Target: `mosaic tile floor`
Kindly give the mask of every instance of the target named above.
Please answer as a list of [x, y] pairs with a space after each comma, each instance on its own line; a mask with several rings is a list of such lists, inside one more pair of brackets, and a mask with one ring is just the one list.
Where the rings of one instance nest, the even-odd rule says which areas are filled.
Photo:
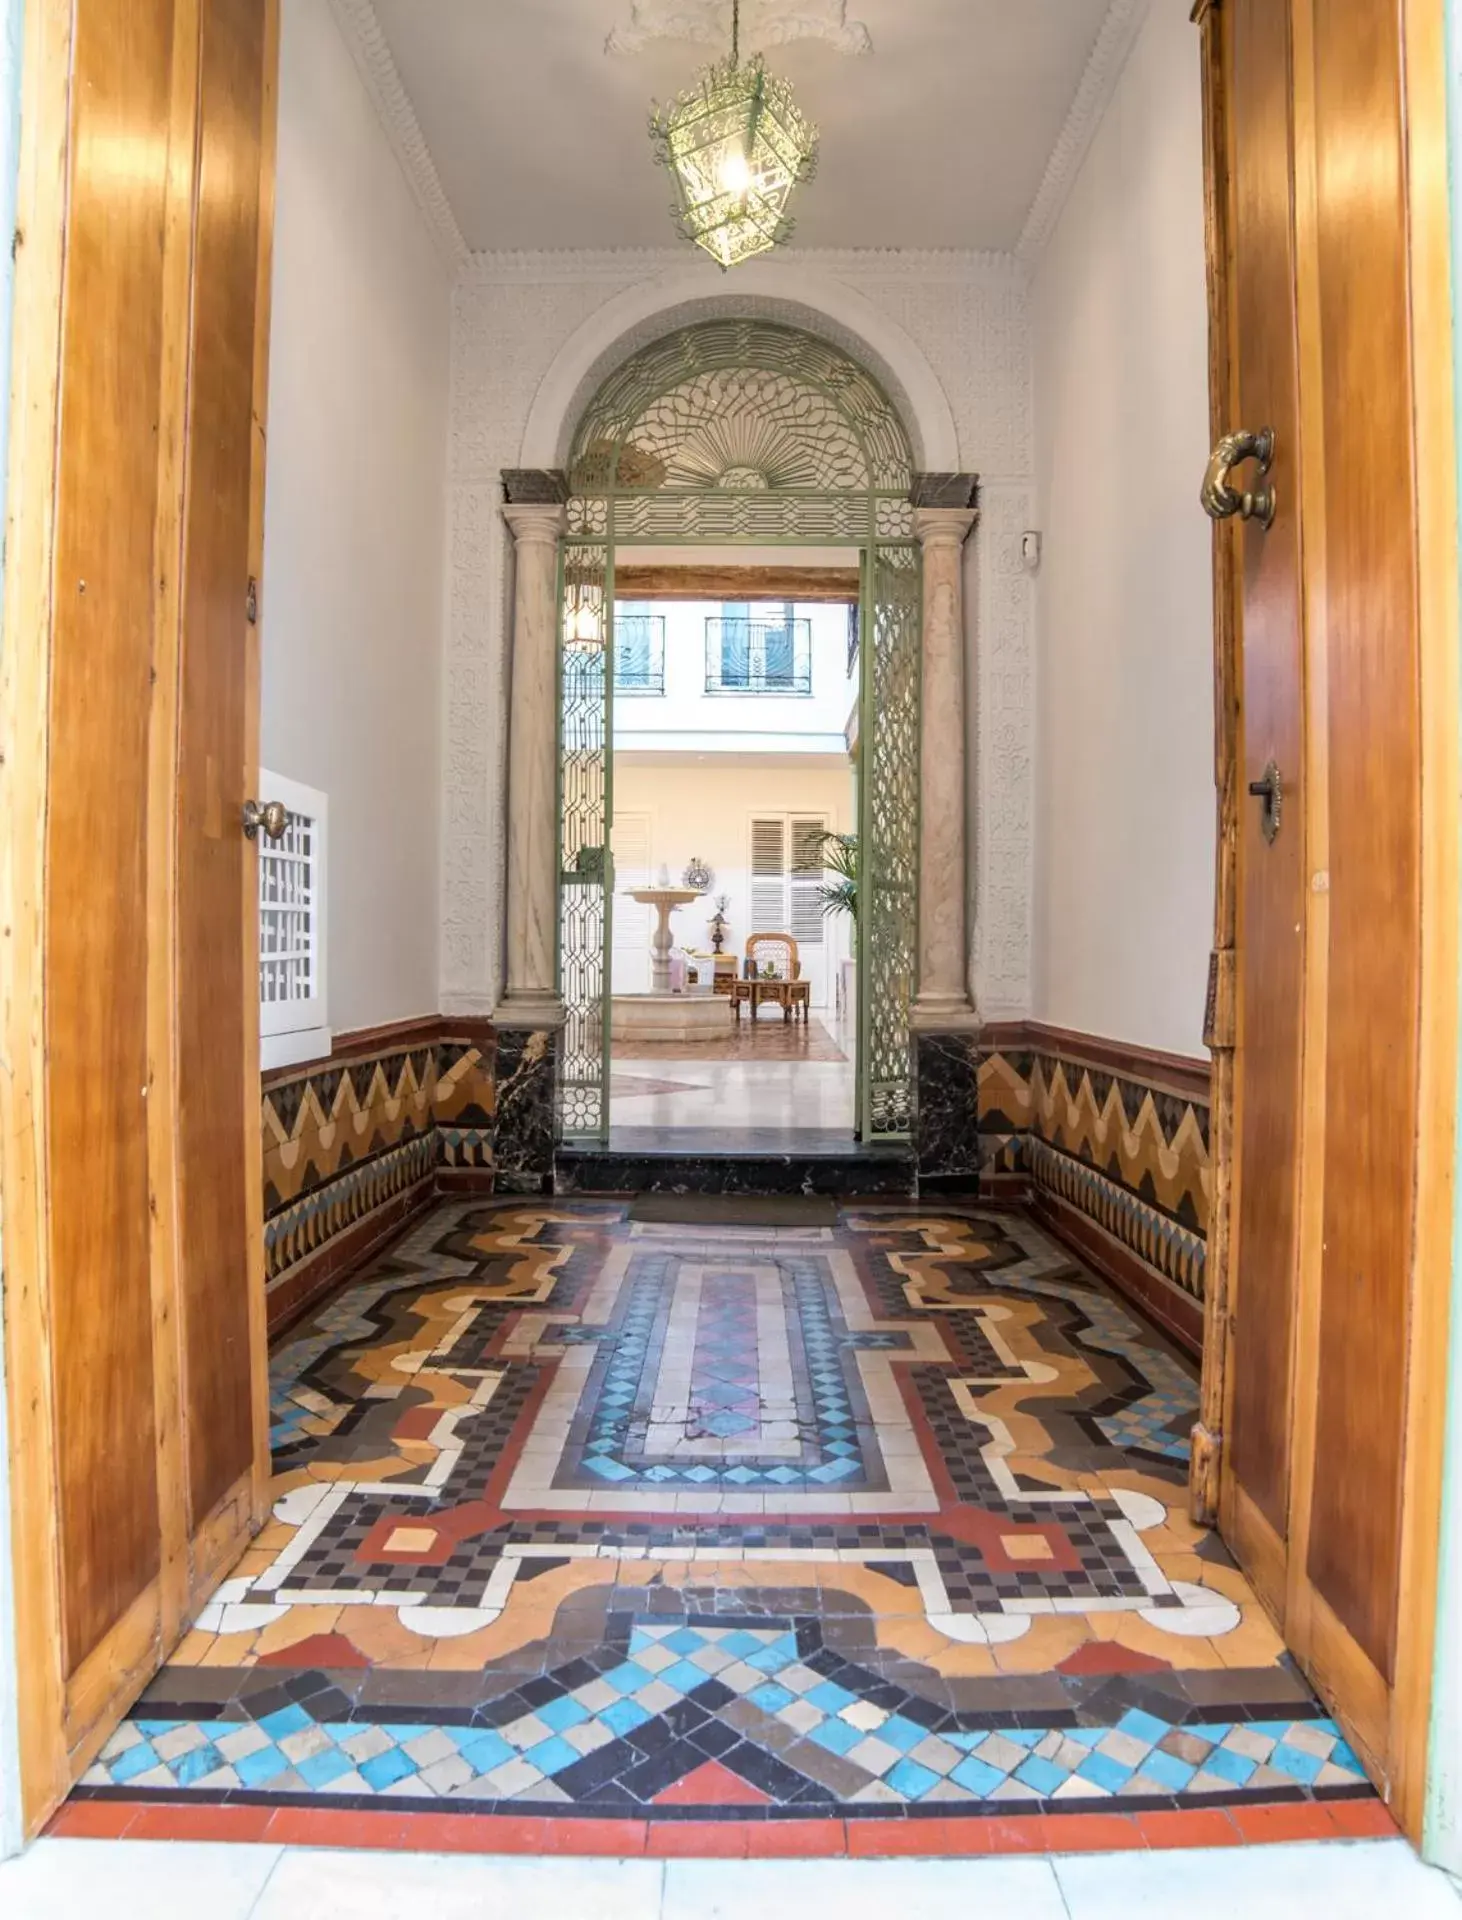
[[898, 1822], [986, 1823], [993, 1816], [1311, 1808], [1372, 1798], [1355, 1757], [1307, 1688], [1221, 1544], [1185, 1519], [1186, 1436], [1197, 1404], [1193, 1372], [1049, 1239], [1018, 1215], [886, 1207], [845, 1212], [835, 1228], [688, 1227], [634, 1223], [613, 1203], [511, 1203], [445, 1205], [278, 1350], [273, 1379], [277, 1494], [273, 1519], [77, 1790], [81, 1800], [242, 1808], [306, 1807], [624, 1823], [626, 1834], [679, 1823]]

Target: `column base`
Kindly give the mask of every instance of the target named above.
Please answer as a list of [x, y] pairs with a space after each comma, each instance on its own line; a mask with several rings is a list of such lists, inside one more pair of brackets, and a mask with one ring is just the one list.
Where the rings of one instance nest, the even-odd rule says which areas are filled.
[[556, 1030], [541, 1026], [532, 1029], [499, 1027], [497, 1040], [494, 1148], [495, 1187], [499, 1193], [546, 1194], [552, 1191], [555, 1132], [555, 1091], [558, 1037]]
[[933, 996], [919, 995], [910, 1009], [909, 1022], [910, 1030], [915, 1033], [978, 1033], [983, 1025], [982, 1018], [965, 995], [945, 995]]
[[565, 1026], [566, 1010], [562, 998], [554, 992], [509, 988], [492, 1015], [493, 1024], [500, 1030], [555, 1032]]

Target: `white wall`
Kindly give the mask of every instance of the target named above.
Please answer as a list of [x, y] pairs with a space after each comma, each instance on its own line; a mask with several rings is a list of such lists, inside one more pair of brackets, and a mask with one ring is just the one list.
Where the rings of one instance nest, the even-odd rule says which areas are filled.
[[337, 1032], [437, 1010], [440, 659], [442, 646], [450, 298], [446, 274], [326, 0], [284, 0], [264, 575], [262, 761], [269, 770], [325, 790], [330, 799], [329, 1020]]
[[1199, 47], [1186, 0], [1156, 0], [1033, 283], [1037, 490], [1045, 548], [1037, 589], [1037, 859], [1033, 1012], [1041, 1020], [1115, 1039], [1190, 1054], [1200, 1054], [1214, 871], [1210, 529], [1196, 502], [1209, 442]]
[[[695, 766], [616, 755], [613, 787], [616, 823], [628, 814], [647, 815], [650, 877], [653, 883], [663, 863], [676, 885], [692, 856], [711, 866], [716, 878], [705, 901], [689, 905], [675, 913], [672, 925], [677, 942], [707, 950], [714, 895], [729, 894], [727, 951], [740, 956], [750, 932], [790, 930], [752, 927], [750, 909], [750, 825], [752, 818], [779, 814], [826, 815], [829, 832], [853, 831], [854, 780], [846, 758], [838, 765], [779, 765], [747, 757], [731, 766], [719, 755]], [[619, 991], [648, 991], [648, 909], [617, 896], [615, 903], [617, 963], [615, 985]], [[802, 952], [803, 974], [812, 981], [812, 1003], [821, 1006], [829, 1001], [830, 964], [852, 952], [846, 919], [833, 915], [823, 922], [827, 945]], [[630, 922], [638, 916], [646, 938], [640, 979], [632, 977], [623, 951]], [[616, 860], [621, 866], [620, 839], [616, 835]]]
[[[664, 619], [664, 692], [658, 695], [625, 694], [617, 687], [614, 720], [616, 750], [673, 746], [709, 753], [746, 753], [758, 751], [824, 752], [846, 761], [847, 731], [857, 698], [857, 679], [848, 675], [849, 608], [835, 604], [798, 604], [792, 617], [809, 622], [810, 691], [804, 695], [782, 695], [767, 691], [744, 694], [706, 691], [709, 666], [707, 620], [725, 616], [723, 602], [624, 602], [620, 603], [621, 615], [633, 607]], [[751, 619], [765, 619], [768, 608], [752, 606]]]

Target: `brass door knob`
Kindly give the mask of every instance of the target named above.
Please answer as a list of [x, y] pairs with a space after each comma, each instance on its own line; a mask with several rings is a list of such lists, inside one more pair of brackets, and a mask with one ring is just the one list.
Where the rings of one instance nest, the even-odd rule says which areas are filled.
[[1248, 491], [1240, 491], [1231, 484], [1234, 469], [1250, 460], [1257, 462], [1260, 479], [1266, 479], [1272, 469], [1275, 447], [1273, 430], [1266, 428], [1257, 433], [1242, 431], [1224, 436], [1214, 450], [1207, 468], [1200, 496], [1205, 511], [1216, 521], [1236, 517], [1255, 521], [1266, 530], [1272, 526], [1277, 508], [1276, 489], [1270, 484]]
[[261, 828], [268, 838], [277, 841], [283, 837], [288, 823], [288, 810], [283, 802], [275, 801], [262, 804], [255, 800], [247, 800], [241, 810], [244, 835], [251, 840], [256, 838]]

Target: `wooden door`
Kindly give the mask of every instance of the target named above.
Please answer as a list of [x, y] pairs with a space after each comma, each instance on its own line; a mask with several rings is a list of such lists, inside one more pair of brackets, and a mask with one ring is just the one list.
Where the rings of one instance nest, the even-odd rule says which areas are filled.
[[[1230, 0], [1232, 76], [1228, 155], [1235, 265], [1229, 292], [1233, 427], [1273, 434], [1273, 469], [1262, 477], [1251, 462], [1235, 483], [1273, 488], [1279, 508], [1270, 527], [1251, 517], [1236, 528], [1235, 614], [1240, 662], [1237, 827], [1241, 971], [1236, 1064], [1240, 1179], [1236, 1192], [1238, 1244], [1243, 1251], [1230, 1304], [1233, 1352], [1225, 1522], [1262, 1592], [1277, 1606], [1284, 1596], [1290, 1481], [1291, 1369], [1297, 1281], [1306, 845], [1296, 312], [1291, 115], [1291, 53], [1288, 9], [1269, 0]], [[1279, 782], [1278, 830], [1250, 786], [1264, 784], [1270, 768]]]
[[0, 1074], [25, 1824], [33, 1831], [88, 1763], [260, 1519], [267, 1472], [256, 1410], [264, 1368], [262, 1263], [258, 1258], [257, 1014], [252, 861], [239, 818], [255, 755], [254, 631], [245, 614], [260, 516], [262, 384], [276, 11], [251, 0], [82, 0], [26, 10], [3, 682], [3, 1008], [7, 1073]]
[[[1419, 1832], [1428, 1717], [1444, 1367], [1439, 1334], [1450, 1284], [1451, 1172], [1456, 1051], [1456, 727], [1426, 723], [1428, 685], [1456, 712], [1456, 531], [1442, 58], [1436, 10], [1378, 0], [1217, 0], [1206, 11], [1217, 362], [1216, 425], [1275, 429], [1276, 514], [1267, 532], [1252, 518], [1220, 533], [1220, 666], [1230, 648], [1236, 700], [1220, 707], [1240, 808], [1233, 834], [1237, 1001], [1231, 1256], [1215, 1279], [1204, 1402], [1221, 1375], [1227, 1402], [1219, 1506], [1225, 1533], [1288, 1641], [1410, 1832]], [[1268, 839], [1246, 787], [1274, 760], [1282, 772], [1280, 831]]]

